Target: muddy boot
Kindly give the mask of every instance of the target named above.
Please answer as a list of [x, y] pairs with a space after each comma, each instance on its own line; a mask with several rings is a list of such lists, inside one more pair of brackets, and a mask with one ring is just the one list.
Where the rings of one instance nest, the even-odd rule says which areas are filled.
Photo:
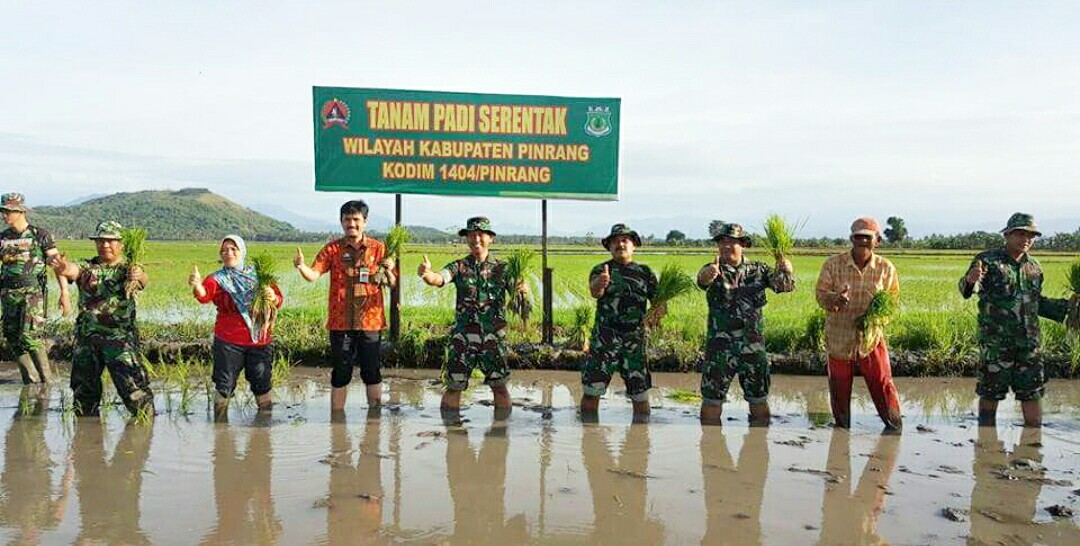
[[41, 378], [34, 363], [33, 359], [29, 353], [25, 353], [20, 355], [16, 358], [16, 362], [19, 368], [23, 383], [24, 384], [41, 383]]
[[49, 358], [47, 349], [43, 347], [33, 351], [31, 355], [37, 371], [43, 382], [48, 383], [53, 381], [57, 376]]

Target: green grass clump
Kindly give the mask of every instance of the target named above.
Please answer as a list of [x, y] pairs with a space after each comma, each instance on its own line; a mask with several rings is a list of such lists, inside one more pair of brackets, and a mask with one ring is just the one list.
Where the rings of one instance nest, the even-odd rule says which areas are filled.
[[656, 294], [645, 317], [645, 325], [649, 328], [654, 328], [660, 325], [661, 320], [667, 313], [668, 303], [678, 297], [694, 291], [696, 284], [695, 280], [676, 264], [670, 262], [664, 266], [658, 279]]
[[1069, 301], [1068, 312], [1065, 324], [1074, 335], [1080, 335], [1080, 261], [1076, 261], [1070, 264], [1067, 274], [1067, 286], [1072, 292], [1072, 296]]
[[513, 292], [507, 302], [507, 310], [521, 318], [523, 328], [527, 325], [532, 309], [532, 304], [527, 287], [527, 283], [531, 270], [531, 264], [536, 254], [533, 250], [525, 248], [518, 248], [511, 251], [506, 260], [504, 274], [508, 286], [513, 287]]
[[856, 320], [860, 335], [860, 354], [866, 354], [873, 350], [873, 345], [878, 332], [882, 331], [896, 313], [899, 307], [897, 299], [890, 293], [886, 291], [878, 291], [869, 302], [866, 312]]
[[[141, 269], [146, 261], [146, 246], [147, 232], [144, 228], [138, 227], [130, 227], [121, 231], [121, 238], [123, 246], [123, 255], [130, 269], [137, 267]], [[141, 284], [129, 279], [125, 285], [125, 290], [127, 298], [133, 298], [141, 288]]]
[[765, 238], [765, 246], [775, 260], [780, 261], [787, 255], [791, 253], [795, 243], [795, 228], [782, 217], [775, 213], [767, 216], [764, 224]]

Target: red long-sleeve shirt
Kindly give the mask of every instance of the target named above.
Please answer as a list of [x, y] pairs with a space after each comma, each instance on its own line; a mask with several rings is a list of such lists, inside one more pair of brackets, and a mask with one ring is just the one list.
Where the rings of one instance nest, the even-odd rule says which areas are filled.
[[[213, 275], [204, 279], [202, 285], [206, 292], [205, 298], [196, 296], [197, 301], [203, 304], [213, 302], [217, 308], [217, 315], [214, 332], [215, 336], [225, 342], [241, 346], [262, 346], [271, 343], [271, 337], [269, 333], [256, 343], [251, 341], [251, 335], [231, 296], [221, 288]], [[273, 289], [276, 295], [276, 307], [280, 308], [283, 303], [283, 296], [278, 287], [274, 284]]]

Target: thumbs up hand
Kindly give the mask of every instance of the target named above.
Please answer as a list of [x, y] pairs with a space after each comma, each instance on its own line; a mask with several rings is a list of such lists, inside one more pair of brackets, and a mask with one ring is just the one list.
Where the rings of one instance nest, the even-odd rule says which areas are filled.
[[431, 271], [431, 263], [426, 253], [418, 267], [418, 274], [421, 278]]
[[980, 260], [972, 265], [967, 274], [966, 279], [967, 284], [971, 285], [975, 285], [981, 282], [985, 276], [986, 272], [985, 264]]
[[720, 274], [720, 257], [718, 254], [714, 259], [714, 261], [706, 265], [699, 271], [698, 280], [698, 284], [702, 286], [711, 285]]
[[197, 265], [193, 265], [193, 270], [189, 276], [188, 280], [188, 284], [193, 287], [198, 285], [202, 283], [202, 277], [199, 270]]
[[293, 262], [295, 267], [299, 268], [300, 266], [305, 264], [305, 258], [302, 250], [300, 246], [296, 246], [296, 254]]
[[592, 278], [590, 285], [590, 290], [594, 296], [599, 297], [604, 293], [611, 283], [610, 265], [605, 264], [603, 268], [599, 274]]

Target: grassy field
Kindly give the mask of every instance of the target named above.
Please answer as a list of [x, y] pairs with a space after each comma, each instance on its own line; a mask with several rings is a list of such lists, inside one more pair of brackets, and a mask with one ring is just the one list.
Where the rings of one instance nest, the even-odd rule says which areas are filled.
[[[884, 252], [898, 267], [901, 281], [901, 312], [887, 331], [893, 349], [918, 352], [924, 358], [946, 364], [972, 355], [974, 350], [975, 300], [963, 301], [955, 286], [964, 273], [974, 252]], [[147, 269], [152, 281], [138, 304], [144, 339], [181, 342], [209, 338], [215, 310], [209, 305], [197, 305], [185, 280], [195, 264], [205, 276], [218, 268], [216, 242], [151, 242], [148, 248]], [[279, 263], [286, 303], [275, 334], [280, 348], [299, 354], [321, 351], [327, 342], [322, 327], [326, 312], [327, 276], [314, 283], [304, 282], [291, 266], [296, 244], [249, 243], [249, 256], [268, 250]], [[779, 295], [770, 293], [765, 313], [767, 342], [770, 352], [781, 353], [815, 350], [820, 342], [819, 312], [812, 294], [818, 271], [826, 256], [840, 250], [821, 249], [800, 252], [792, 257], [798, 282], [795, 293]], [[435, 289], [425, 286], [414, 273], [422, 255], [427, 254], [436, 268], [466, 253], [463, 245], [409, 247], [403, 256], [402, 331], [405, 343], [420, 344], [442, 335], [453, 320], [454, 288]], [[587, 274], [591, 267], [609, 256], [601, 248], [555, 247], [549, 255], [549, 267], [554, 268], [556, 344], [564, 343], [575, 322], [576, 308], [593, 306], [587, 295]], [[698, 356], [705, 330], [706, 307], [702, 291], [669, 303], [669, 313], [661, 330], [652, 335], [652, 347], [690, 363]], [[668, 263], [674, 263], [692, 275], [710, 259], [711, 249], [643, 248], [637, 258], [657, 271]], [[1044, 294], [1054, 297], [1066, 296], [1065, 270], [1077, 255], [1037, 253], [1046, 277]], [[535, 309], [530, 325], [515, 325], [510, 332], [511, 343], [538, 342], [540, 338], [540, 255], [536, 255], [531, 285]], [[1050, 353], [1068, 354], [1064, 331], [1060, 324], [1045, 322], [1044, 344]], [[59, 247], [72, 259], [90, 258], [94, 253], [92, 243], [85, 241], [59, 241]], [[310, 264], [321, 244], [302, 244], [305, 255]], [[762, 251], [752, 250], [751, 258], [769, 261]], [[56, 324], [62, 333], [70, 319]], [[496, 252], [509, 250], [496, 246]]]

